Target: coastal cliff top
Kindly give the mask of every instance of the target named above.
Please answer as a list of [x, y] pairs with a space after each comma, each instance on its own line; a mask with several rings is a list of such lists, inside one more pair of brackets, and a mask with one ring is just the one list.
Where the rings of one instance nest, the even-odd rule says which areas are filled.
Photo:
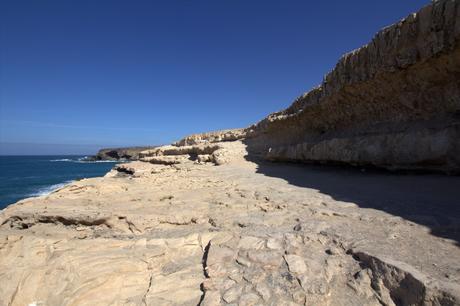
[[401, 176], [339, 169], [256, 163], [246, 160], [246, 146], [240, 141], [218, 143], [222, 164], [216, 167], [212, 161], [202, 161], [186, 158], [170, 165], [139, 161], [119, 165], [103, 178], [87, 179], [72, 183], [45, 197], [26, 199], [0, 212], [0, 269], [9, 282], [2, 282], [0, 305], [25, 305], [47, 301], [47, 305], [101, 305], [130, 303], [134, 305], [209, 305], [242, 303], [305, 305], [340, 304], [378, 305], [398, 301], [403, 304], [418, 304], [431, 299], [435, 304], [457, 303], [460, 290], [459, 237], [450, 235], [449, 227], [457, 222], [451, 209], [457, 202], [459, 178], [431, 176]]
[[[293, 105], [247, 128], [190, 135], [171, 145], [136, 149], [136, 161], [119, 164], [103, 177], [75, 181], [46, 196], [25, 199], [0, 211], [0, 306], [25, 305], [367, 305], [460, 305], [460, 206], [460, 176], [399, 174], [375, 169], [438, 171], [452, 173], [460, 169], [460, 44], [460, 1], [443, 0], [434, 2], [396, 24], [381, 30], [369, 44], [344, 56], [320, 86], [295, 101]], [[107, 152], [113, 158], [123, 157], [123, 151]]]

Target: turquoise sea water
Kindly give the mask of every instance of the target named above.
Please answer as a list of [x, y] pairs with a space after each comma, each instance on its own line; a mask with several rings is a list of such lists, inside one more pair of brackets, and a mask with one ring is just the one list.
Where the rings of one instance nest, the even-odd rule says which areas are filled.
[[84, 156], [0, 156], [0, 209], [1, 209], [24, 198], [42, 195], [49, 193], [65, 184], [77, 179], [102, 176], [110, 170], [114, 166], [115, 162], [85, 162], [81, 160]]

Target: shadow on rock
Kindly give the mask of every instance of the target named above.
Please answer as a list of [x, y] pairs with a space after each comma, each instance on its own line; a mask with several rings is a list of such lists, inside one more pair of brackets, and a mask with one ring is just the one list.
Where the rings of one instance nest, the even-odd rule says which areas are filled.
[[339, 201], [353, 202], [363, 208], [370, 208], [380, 210], [430, 228], [432, 235], [453, 240], [460, 246], [460, 177], [434, 174], [404, 174], [372, 169], [361, 169], [346, 167], [284, 163], [273, 163], [247, 156], [246, 159], [256, 163], [258, 167], [257, 172], [266, 176], [282, 178], [292, 185], [315, 189]]

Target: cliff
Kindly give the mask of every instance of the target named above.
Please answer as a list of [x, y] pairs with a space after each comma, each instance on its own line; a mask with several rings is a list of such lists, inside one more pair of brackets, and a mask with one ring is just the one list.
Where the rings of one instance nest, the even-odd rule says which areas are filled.
[[174, 143], [174, 145], [179, 146], [194, 145], [202, 143], [217, 142], [233, 141], [241, 139], [247, 136], [247, 130], [241, 128], [239, 129], [233, 129], [218, 131], [196, 134], [194, 134], [187, 136], [180, 140]]
[[460, 10], [459, 1], [437, 1], [376, 34], [370, 43], [343, 56], [339, 61], [334, 70], [327, 74], [322, 84], [295, 100], [293, 104], [285, 110], [272, 114], [246, 131], [252, 138], [247, 141], [252, 151], [274, 161], [292, 161], [334, 163], [344, 163], [356, 165], [369, 165], [394, 169], [422, 169], [458, 172], [460, 168]]
[[459, 177], [424, 175], [393, 176], [387, 174], [270, 163], [254, 163], [246, 160], [247, 146], [239, 140], [184, 146], [168, 146], [143, 152], [143, 160], [119, 165], [104, 177], [76, 181], [47, 196], [22, 200], [0, 212], [0, 305], [277, 305], [460, 305], [460, 281], [458, 219]]
[[87, 160], [139, 160], [139, 153], [145, 150], [156, 148], [153, 146], [146, 146], [144, 147], [135, 147], [113, 148], [107, 148], [99, 150], [96, 155], [87, 158]]
[[251, 127], [191, 135], [171, 145], [128, 153], [120, 149], [100, 153], [109, 158], [139, 158], [132, 162], [118, 165], [104, 177], [75, 181], [46, 196], [25, 199], [0, 211], [0, 306], [31, 305], [316, 305], [460, 305], [460, 176], [396, 174], [383, 171], [270, 162], [275, 161], [296, 161], [308, 163], [341, 163], [397, 169], [418, 169], [454, 172], [459, 170], [459, 67], [460, 0], [443, 0], [435, 2], [398, 23], [379, 32], [370, 44], [344, 56], [320, 86], [300, 97], [286, 110], [273, 114]]
[[[222, 135], [231, 139], [244, 138], [250, 153], [272, 161], [291, 161], [321, 163], [334, 163], [381, 167], [389, 169], [415, 169], [456, 172], [460, 169], [460, 7], [458, 0], [434, 2], [395, 24], [385, 28], [376, 34], [370, 43], [343, 56], [332, 71], [326, 75], [322, 84], [298, 98], [287, 109], [273, 114], [245, 130], [225, 131]], [[177, 144], [193, 144], [195, 139], [214, 141], [219, 138], [216, 133], [193, 135], [181, 140]]]

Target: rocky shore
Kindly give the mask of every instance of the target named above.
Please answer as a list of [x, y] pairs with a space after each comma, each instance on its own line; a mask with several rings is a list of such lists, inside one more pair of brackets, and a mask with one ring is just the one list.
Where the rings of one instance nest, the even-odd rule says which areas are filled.
[[460, 16], [458, 0], [436, 1], [397, 23], [381, 30], [370, 43], [343, 56], [332, 71], [326, 75], [321, 85], [301, 96], [287, 109], [273, 114], [246, 130], [247, 135], [253, 136], [246, 141], [252, 154], [259, 154], [272, 161], [288, 161], [343, 164], [380, 167], [388, 169], [427, 170], [458, 173], [460, 169]]
[[120, 161], [139, 160], [139, 153], [146, 150], [155, 148], [155, 146], [145, 146], [143, 147], [135, 147], [113, 148], [107, 148], [99, 150], [96, 155], [87, 157], [85, 160], [90, 161], [113, 160], [112, 161], [122, 160]]
[[185, 147], [168, 147], [145, 153], [143, 160], [119, 165], [104, 177], [80, 180], [44, 197], [26, 199], [2, 211], [0, 215], [0, 305], [321, 305], [456, 305], [460, 303], [459, 193], [460, 177], [397, 175], [338, 168], [278, 164], [247, 160], [247, 147], [241, 140], [207, 145], [196, 145]]
[[[191, 135], [169, 146], [144, 149], [137, 153], [138, 160], [118, 165], [104, 177], [79, 180], [47, 196], [23, 200], [0, 211], [0, 306], [21, 305], [460, 305], [460, 177], [443, 175], [460, 170], [460, 45], [460, 1], [444, 0], [435, 2], [398, 23], [379, 32], [370, 44], [343, 57], [321, 85], [298, 99], [286, 110], [276, 113], [248, 128]], [[396, 174], [368, 167], [391, 169], [437, 171], [442, 174]], [[321, 166], [316, 164], [351, 164], [358, 167]]]

